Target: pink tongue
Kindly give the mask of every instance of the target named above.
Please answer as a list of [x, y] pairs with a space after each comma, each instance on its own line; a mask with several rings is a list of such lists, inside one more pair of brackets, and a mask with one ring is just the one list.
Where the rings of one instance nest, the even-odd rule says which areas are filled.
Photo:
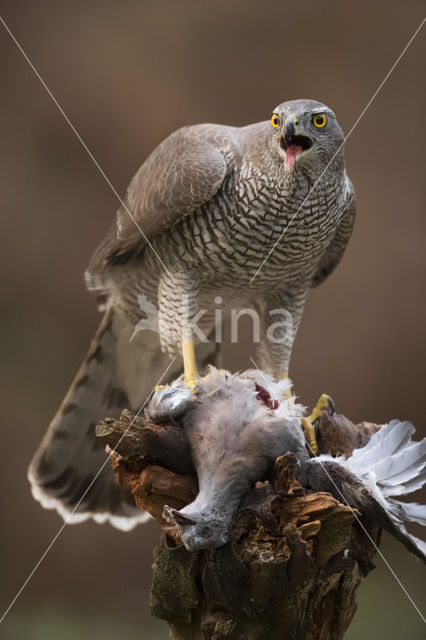
[[296, 156], [303, 151], [301, 146], [292, 145], [287, 148], [285, 159], [285, 163], [287, 167], [292, 168], [296, 159]]

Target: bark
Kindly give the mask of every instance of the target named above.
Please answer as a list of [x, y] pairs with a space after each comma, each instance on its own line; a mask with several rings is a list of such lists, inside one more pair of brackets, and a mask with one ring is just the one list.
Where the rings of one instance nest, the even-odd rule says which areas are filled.
[[[306, 491], [298, 482], [295, 455], [287, 453], [279, 457], [268, 480], [257, 484], [244, 499], [233, 522], [230, 542], [221, 548], [189, 553], [182, 545], [178, 531], [163, 520], [162, 513], [165, 503], [179, 509], [193, 500], [197, 493], [197, 480], [183, 432], [178, 424], [155, 424], [144, 418], [134, 418], [127, 410], [119, 420], [107, 419], [97, 426], [97, 434], [108, 447], [118, 483], [132, 492], [137, 506], [151, 513], [163, 528], [161, 542], [155, 553], [150, 605], [153, 614], [168, 621], [174, 640], [289, 640], [338, 640], [343, 637], [356, 609], [356, 593], [362, 579], [374, 567], [372, 560], [375, 549], [355, 519], [353, 510], [337, 501], [328, 493]], [[380, 426], [368, 423], [353, 424], [346, 417], [325, 410], [315, 428], [321, 452], [349, 455], [355, 447], [363, 446]], [[380, 531], [363, 518], [361, 522], [378, 545]]]

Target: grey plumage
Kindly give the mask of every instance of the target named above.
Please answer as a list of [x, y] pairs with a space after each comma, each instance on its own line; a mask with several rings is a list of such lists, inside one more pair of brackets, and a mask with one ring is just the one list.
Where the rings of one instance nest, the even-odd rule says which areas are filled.
[[[96, 368], [86, 360], [33, 461], [29, 474], [36, 496], [52, 506], [61, 504], [61, 512], [69, 512], [77, 505], [77, 495], [95, 476], [102, 461], [102, 451], [89, 456], [86, 451], [96, 447], [93, 424], [107, 415], [116, 417], [124, 406], [138, 410], [170, 362], [170, 356], [178, 356], [167, 374], [170, 380], [181, 371], [180, 342], [195, 337], [181, 306], [185, 297], [189, 319], [200, 309], [206, 310], [199, 325], [208, 338], [214, 330], [215, 297], [221, 296], [223, 310], [251, 307], [258, 310], [262, 324], [258, 358], [265, 370], [277, 378], [287, 374], [292, 347], [308, 290], [323, 280], [339, 262], [351, 233], [355, 214], [354, 192], [344, 166], [342, 131], [331, 109], [310, 99], [281, 103], [274, 111], [279, 123], [275, 129], [269, 120], [240, 128], [209, 124], [186, 127], [172, 134], [151, 153], [129, 185], [124, 207], [120, 207], [113, 227], [92, 258], [86, 276], [88, 287], [94, 291], [107, 314], [108, 330], [96, 340], [92, 350], [98, 354]], [[113, 476], [106, 468], [78, 509], [78, 513], [128, 516], [127, 496], [118, 489], [112, 490]], [[158, 306], [159, 335], [149, 331], [137, 333], [129, 345], [135, 325], [140, 321], [139, 294]], [[197, 344], [198, 362], [214, 361], [215, 344]], [[248, 284], [277, 240], [277, 246], [253, 282]], [[313, 120], [321, 112], [327, 124], [318, 129]], [[268, 339], [268, 331], [278, 324], [273, 340]]]
[[234, 514], [243, 496], [256, 481], [264, 479], [277, 457], [288, 451], [295, 453], [301, 462], [309, 459], [300, 422], [304, 407], [296, 404], [293, 398], [283, 401], [276, 411], [271, 411], [258, 397], [255, 380], [246, 376], [251, 374], [232, 375], [228, 372], [211, 369], [210, 374], [201, 381], [196, 396], [190, 399], [182, 418], [183, 428], [190, 443], [193, 461], [198, 476], [199, 492], [195, 501], [178, 511], [165, 507], [165, 516], [181, 526], [183, 542], [188, 550], [217, 547], [226, 543], [229, 538], [229, 528]]
[[187, 410], [189, 403], [194, 399], [192, 391], [183, 381], [183, 376], [182, 376], [163, 388], [157, 390], [149, 404], [145, 410], [145, 415], [153, 421], [159, 423], [176, 418]]

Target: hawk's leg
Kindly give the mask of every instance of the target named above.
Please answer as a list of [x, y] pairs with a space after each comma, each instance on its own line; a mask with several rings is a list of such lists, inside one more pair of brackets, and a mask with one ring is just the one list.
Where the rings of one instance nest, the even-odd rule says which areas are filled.
[[310, 448], [312, 453], [317, 454], [318, 452], [318, 447], [315, 435], [314, 422], [321, 417], [322, 411], [326, 409], [333, 409], [333, 400], [327, 395], [322, 393], [311, 415], [307, 417], [302, 418], [302, 426], [306, 440]]
[[198, 384], [198, 378], [197, 380], [198, 372], [196, 362], [194, 344], [193, 340], [183, 340], [182, 343], [182, 352], [184, 367], [184, 381], [193, 391]]
[[[262, 330], [262, 338], [260, 348], [261, 366], [278, 380], [288, 377], [289, 363], [293, 344], [301, 319], [306, 295], [306, 291], [302, 289], [300, 292], [282, 292], [278, 291], [268, 294], [264, 299]], [[321, 414], [322, 409], [329, 406], [328, 397], [324, 394], [318, 402], [311, 416], [302, 419], [302, 425], [309, 448], [314, 453], [318, 453], [318, 446], [316, 441], [313, 423]], [[283, 395], [286, 400], [292, 395], [289, 387]]]
[[176, 264], [172, 275], [168, 272], [163, 273], [159, 285], [159, 323], [160, 339], [163, 350], [167, 351], [172, 355], [176, 355], [177, 347], [181, 350], [184, 368], [184, 381], [193, 390], [198, 384], [198, 373], [196, 363], [193, 337], [197, 332], [197, 317], [199, 294], [199, 283], [191, 273], [178, 269]]
[[[198, 372], [196, 363], [194, 343], [193, 340], [186, 340], [181, 342], [181, 346], [184, 369], [184, 381], [193, 391], [198, 384]], [[158, 385], [154, 388], [156, 392], [165, 388], [165, 385]]]
[[[288, 378], [289, 364], [293, 344], [300, 321], [305, 299], [305, 291], [299, 294], [275, 291], [264, 296], [261, 312], [261, 326], [262, 332], [259, 352], [261, 365], [264, 370], [274, 376], [276, 380], [282, 380]], [[288, 389], [283, 394], [286, 399], [291, 396], [290, 384]]]

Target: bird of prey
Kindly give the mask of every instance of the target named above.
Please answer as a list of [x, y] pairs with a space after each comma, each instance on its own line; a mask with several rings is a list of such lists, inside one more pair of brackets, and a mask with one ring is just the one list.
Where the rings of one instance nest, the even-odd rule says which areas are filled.
[[[198, 326], [209, 339], [215, 327], [215, 303], [220, 298], [223, 310], [254, 308], [260, 317], [259, 361], [263, 369], [278, 379], [288, 376], [290, 355], [308, 291], [323, 281], [339, 263], [351, 233], [355, 215], [354, 189], [346, 173], [343, 150], [344, 135], [332, 110], [320, 102], [303, 99], [285, 102], [274, 109], [270, 120], [242, 127], [202, 124], [183, 128], [171, 134], [148, 157], [134, 177], [112, 227], [91, 260], [86, 276], [88, 287], [95, 292], [106, 313], [81, 368], [49, 428], [30, 466], [29, 475], [34, 495], [46, 507], [55, 508], [70, 521], [93, 517], [98, 523], [108, 519], [115, 525], [127, 529], [143, 517], [127, 494], [116, 485], [110, 469], [103, 467], [105, 453], [95, 439], [94, 425], [105, 416], [117, 417], [123, 407], [138, 410], [168, 366], [168, 380], [178, 375], [183, 367], [186, 384], [194, 388], [198, 381], [196, 363], [214, 362], [216, 343], [199, 341], [194, 330], [194, 320], [203, 310]], [[158, 306], [158, 334], [148, 331], [134, 333], [134, 327], [140, 321], [139, 296]], [[305, 424], [307, 435], [312, 438], [311, 424]]]
[[[279, 402], [271, 412], [269, 397], [280, 398], [280, 384], [254, 370], [238, 375], [212, 369], [210, 374], [201, 380], [196, 397], [186, 394], [183, 388], [167, 388], [148, 406], [152, 416], [159, 416], [160, 406], [169, 416], [179, 404], [180, 420], [191, 446], [192, 458], [197, 471], [199, 491], [195, 500], [179, 511], [166, 506], [164, 512], [165, 518], [180, 528], [182, 541], [189, 551], [223, 546], [229, 539], [232, 521], [242, 498], [257, 481], [265, 479], [277, 457], [289, 451], [295, 454], [299, 465], [299, 479], [303, 487], [316, 491], [328, 491], [339, 501], [359, 510], [368, 520], [398, 539], [413, 554], [426, 562], [426, 543], [407, 532], [404, 521], [426, 525], [426, 506], [395, 500], [391, 496], [405, 496], [426, 484], [426, 438], [417, 443], [410, 440], [415, 430], [411, 423], [394, 420], [380, 428], [362, 448], [355, 449], [349, 458], [324, 455], [309, 457], [301, 422], [304, 409], [291, 398]], [[180, 393], [181, 402], [176, 402]]]

